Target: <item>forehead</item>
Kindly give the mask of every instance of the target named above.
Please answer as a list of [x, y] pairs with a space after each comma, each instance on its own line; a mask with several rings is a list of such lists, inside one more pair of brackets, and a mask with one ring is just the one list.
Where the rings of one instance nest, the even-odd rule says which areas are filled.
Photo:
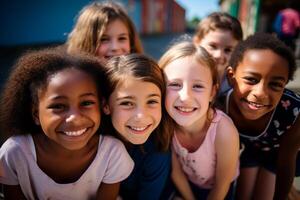
[[140, 95], [148, 93], [157, 92], [160, 94], [160, 90], [158, 86], [157, 85], [153, 83], [148, 81], [144, 81], [136, 78], [131, 77], [127, 77], [127, 78], [119, 82], [116, 87], [114, 91], [121, 92], [128, 92], [133, 94]]
[[207, 78], [211, 78], [211, 72], [208, 66], [205, 65], [198, 61], [193, 57], [189, 56], [190, 57], [179, 58], [166, 65], [165, 69], [164, 67], [164, 72], [167, 78], [170, 79], [183, 78], [190, 79]]
[[118, 18], [116, 19], [115, 19], [107, 24], [106, 28], [104, 30], [104, 34], [118, 34], [123, 33], [128, 34], [128, 29], [127, 24], [122, 21], [122, 20]]
[[253, 50], [249, 50], [245, 52], [242, 60], [238, 65], [236, 70], [248, 71], [252, 71], [257, 73], [260, 74], [277, 74], [283, 76], [287, 79], [289, 70], [288, 64], [287, 60], [286, 60], [271, 50], [267, 49], [262, 50], [254, 49]]
[[204, 36], [201, 41], [206, 42], [210, 41], [212, 42], [216, 42], [223, 43], [227, 45], [234, 46], [238, 43], [238, 40], [235, 39], [231, 31], [230, 30], [220, 29], [216, 29], [214, 30], [209, 30]]
[[87, 87], [88, 85], [89, 89], [96, 89], [96, 83], [92, 76], [89, 74], [83, 71], [76, 69], [72, 68], [68, 68], [57, 72], [48, 77], [48, 80], [46, 85], [45, 92], [49, 92], [67, 88], [67, 90], [71, 91], [72, 90], [83, 89]]

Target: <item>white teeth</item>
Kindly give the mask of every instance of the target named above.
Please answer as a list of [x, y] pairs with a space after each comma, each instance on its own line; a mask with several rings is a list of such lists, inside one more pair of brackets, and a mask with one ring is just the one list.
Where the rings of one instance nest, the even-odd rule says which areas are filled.
[[64, 133], [69, 136], [78, 136], [83, 134], [87, 129], [88, 128], [84, 128], [84, 129], [76, 131], [65, 131]]
[[260, 104], [253, 102], [248, 101], [249, 104], [256, 107], [257, 108], [261, 108], [265, 106], [265, 105]]
[[177, 107], [177, 109], [183, 112], [191, 112], [195, 109], [193, 108], [189, 108], [181, 107]]
[[136, 131], [141, 131], [145, 130], [148, 126], [141, 127], [137, 127], [129, 126], [130, 128]]

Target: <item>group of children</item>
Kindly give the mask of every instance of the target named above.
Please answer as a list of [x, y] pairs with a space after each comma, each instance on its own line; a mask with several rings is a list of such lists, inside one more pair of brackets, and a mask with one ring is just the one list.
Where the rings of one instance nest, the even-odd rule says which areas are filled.
[[92, 3], [82, 10], [64, 48], [47, 49], [29, 53], [21, 57], [15, 65], [4, 87], [0, 103], [0, 118], [1, 132], [8, 138], [0, 150], [0, 181], [3, 185], [5, 199], [197, 199], [286, 199], [295, 175], [300, 175], [296, 169], [297, 156], [300, 145], [300, 124], [298, 116], [300, 109], [300, 96], [284, 87], [292, 79], [296, 68], [294, 56], [291, 50], [276, 38], [268, 34], [258, 33], [244, 39], [239, 21], [225, 13], [212, 13], [200, 23], [193, 39], [173, 44], [157, 62], [143, 54], [143, 49], [134, 25], [122, 7], [115, 3]]

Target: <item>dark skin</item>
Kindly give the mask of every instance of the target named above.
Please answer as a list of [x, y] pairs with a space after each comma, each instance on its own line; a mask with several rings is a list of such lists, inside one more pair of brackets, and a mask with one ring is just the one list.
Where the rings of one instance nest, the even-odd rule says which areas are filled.
[[[36, 149], [37, 157], [37, 161], [39, 168], [56, 182], [63, 184], [75, 182], [80, 178], [90, 165], [96, 156], [99, 138], [99, 135], [94, 135], [87, 146], [87, 148], [82, 149], [75, 153], [72, 151], [65, 149], [64, 150], [57, 144], [48, 139], [44, 134], [37, 134], [33, 136]], [[97, 199], [105, 199], [112, 200], [117, 198], [119, 189], [120, 183], [116, 183], [112, 184], [101, 183], [98, 189], [97, 195]], [[4, 185], [4, 191], [5, 199], [10, 199], [14, 200], [19, 199], [26, 199], [19, 185], [13, 186], [8, 185]], [[60, 150], [57, 152], [54, 150]]]
[[294, 126], [284, 134], [282, 138], [281, 139], [279, 152], [277, 164], [277, 175], [275, 189], [274, 200], [280, 200], [287, 199], [288, 195], [289, 192], [292, 186], [293, 180], [295, 175], [296, 159], [298, 151], [300, 147], [300, 118], [298, 117], [296, 121]]
[[[280, 146], [278, 155], [277, 166], [276, 182], [275, 189], [274, 200], [280, 200], [287, 199], [290, 190], [292, 186], [295, 174], [296, 160], [298, 152], [300, 147], [300, 118], [298, 117], [296, 122], [294, 126], [283, 135], [280, 142]], [[254, 136], [261, 132], [264, 130], [268, 122], [271, 112], [259, 120], [255, 120], [251, 121], [247, 120], [243, 120], [243, 116], [239, 112], [238, 108], [230, 110], [230, 115], [233, 121], [240, 121], [236, 125], [237, 128], [243, 132], [248, 133], [255, 133], [252, 135]]]

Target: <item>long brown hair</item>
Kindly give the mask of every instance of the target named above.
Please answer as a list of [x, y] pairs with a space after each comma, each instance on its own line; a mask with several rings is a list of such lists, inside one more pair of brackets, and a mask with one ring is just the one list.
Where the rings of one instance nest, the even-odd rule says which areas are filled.
[[122, 6], [116, 3], [112, 2], [93, 2], [83, 8], [80, 12], [75, 25], [68, 37], [67, 43], [67, 51], [71, 53], [78, 52], [84, 52], [89, 53], [95, 55], [97, 47], [101, 44], [100, 40], [106, 28], [109, 23], [115, 20], [120, 20], [124, 23], [128, 30], [130, 43], [130, 53], [142, 53], [143, 49], [138, 34], [132, 21]]

